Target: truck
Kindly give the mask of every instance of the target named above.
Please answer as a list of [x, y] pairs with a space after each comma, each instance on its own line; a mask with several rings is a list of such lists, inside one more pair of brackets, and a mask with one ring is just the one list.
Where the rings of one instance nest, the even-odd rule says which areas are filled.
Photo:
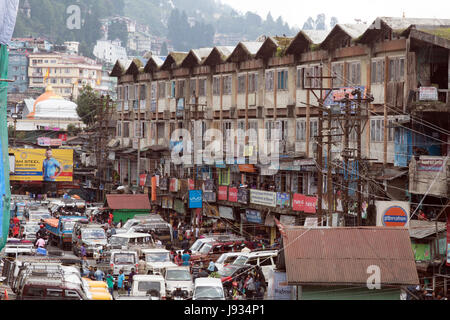
[[166, 296], [165, 279], [160, 275], [135, 275], [133, 278], [133, 283], [130, 291], [130, 295], [120, 295], [115, 298], [117, 300], [166, 300]]
[[73, 230], [72, 237], [72, 249], [74, 254], [80, 256], [80, 249], [82, 245], [84, 245], [88, 256], [91, 256], [97, 259], [100, 257], [100, 252], [106, 249], [107, 243], [107, 239], [105, 231], [101, 225], [89, 224], [82, 220], [75, 223]]
[[83, 216], [62, 216], [58, 219], [48, 219], [44, 220], [45, 229], [49, 235], [49, 244], [55, 245], [64, 250], [64, 249], [71, 250], [72, 248], [72, 236], [73, 228], [76, 222], [83, 220], [88, 221], [87, 217]]

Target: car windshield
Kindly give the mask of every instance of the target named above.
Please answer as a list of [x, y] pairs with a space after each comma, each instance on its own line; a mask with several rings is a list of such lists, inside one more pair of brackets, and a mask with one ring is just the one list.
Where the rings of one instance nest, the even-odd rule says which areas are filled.
[[34, 213], [29, 215], [29, 220], [34, 220], [47, 219], [51, 217], [48, 213]]
[[223, 268], [219, 273], [222, 277], [229, 277], [233, 275], [233, 273], [239, 268], [237, 268], [233, 266], [227, 266]]
[[166, 281], [190, 281], [192, 280], [190, 272], [186, 269], [187, 270], [167, 270], [166, 273]]
[[204, 254], [208, 254], [210, 250], [212, 247], [213, 246], [209, 244], [206, 244], [200, 249], [199, 253]]
[[122, 228], [127, 230], [131, 228], [133, 226], [137, 224], [136, 221], [132, 220], [128, 220], [122, 227]]
[[218, 298], [220, 299], [224, 298], [223, 290], [219, 287], [201, 286], [202, 287], [197, 287], [195, 290], [195, 298], [198, 299], [205, 299], [203, 298], [210, 299]]
[[92, 230], [83, 230], [82, 233], [82, 237], [85, 239], [106, 239], [106, 237], [105, 233], [103, 229], [94, 229]]
[[134, 264], [136, 263], [135, 256], [134, 254], [119, 253], [114, 255], [114, 263], [117, 264]]
[[63, 229], [66, 230], [73, 230], [75, 223], [75, 222], [70, 221], [67, 221], [63, 222]]
[[240, 256], [232, 263], [235, 264], [245, 264], [248, 258], [247, 256]]
[[192, 251], [197, 251], [205, 242], [199, 239], [200, 240], [196, 240], [193, 244], [190, 249]]
[[37, 232], [40, 228], [40, 226], [38, 225], [27, 225], [29, 226], [25, 226], [25, 232], [28, 233], [33, 233]]
[[216, 260], [216, 264], [217, 263], [221, 264], [224, 263], [225, 260], [230, 257], [228, 254], [223, 254]]
[[152, 252], [150, 253], [145, 253], [145, 258], [147, 262], [169, 262], [171, 261], [169, 252]]
[[138, 291], [142, 292], [146, 292], [146, 293], [151, 290], [155, 290], [159, 292], [160, 292], [161, 288], [161, 284], [160, 282], [148, 281], [139, 281], [138, 284]]
[[111, 245], [115, 245], [126, 246], [128, 243], [129, 238], [125, 238], [113, 236], [110, 239], [110, 243]]

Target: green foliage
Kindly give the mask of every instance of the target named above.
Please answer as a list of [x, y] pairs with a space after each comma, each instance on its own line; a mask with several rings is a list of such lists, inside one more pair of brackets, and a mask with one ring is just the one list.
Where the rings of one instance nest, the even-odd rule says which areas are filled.
[[122, 43], [123, 46], [126, 46], [128, 42], [128, 32], [126, 23], [118, 21], [114, 22], [109, 26], [108, 31], [108, 39], [110, 40], [114, 40], [119, 39]]
[[94, 123], [99, 110], [100, 104], [100, 98], [97, 92], [94, 91], [90, 85], [85, 85], [81, 90], [76, 102], [77, 104], [77, 108], [76, 110], [78, 115], [85, 124], [89, 126]]
[[68, 135], [71, 136], [75, 136], [77, 135], [82, 131], [81, 128], [78, 127], [73, 124], [69, 124], [67, 128]]

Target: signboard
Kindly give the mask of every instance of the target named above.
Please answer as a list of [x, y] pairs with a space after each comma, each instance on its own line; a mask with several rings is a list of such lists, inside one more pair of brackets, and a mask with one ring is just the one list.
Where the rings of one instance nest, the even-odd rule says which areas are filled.
[[286, 193], [277, 193], [277, 205], [281, 207], [282, 208], [286, 208], [290, 206], [290, 194]]
[[175, 199], [173, 203], [173, 209], [177, 212], [181, 214], [185, 214], [185, 208], [184, 204], [181, 200], [177, 199]]
[[203, 181], [203, 190], [206, 191], [212, 191], [210, 192], [214, 191], [214, 185], [215, 187], [214, 180], [210, 179]]
[[[339, 102], [346, 98], [345, 97], [347, 94], [349, 99], [355, 99], [358, 97], [352, 94], [356, 88], [361, 91], [361, 97], [363, 100], [366, 96], [366, 90], [365, 86], [355, 86], [351, 87], [343, 87], [337, 90], [333, 90], [332, 94], [329, 94], [327, 98], [324, 102], [324, 106], [338, 107], [336, 111], [332, 109], [332, 113], [345, 113], [344, 105], [345, 107], [345, 102]], [[352, 103], [351, 108], [352, 112], [355, 109], [356, 103]]]
[[277, 193], [251, 189], [250, 192], [250, 203], [255, 204], [273, 207], [276, 207], [277, 201]]
[[376, 201], [375, 204], [377, 208], [377, 226], [396, 227], [409, 227], [409, 220], [410, 204], [409, 202], [393, 201]]
[[416, 262], [417, 261], [430, 261], [431, 259], [431, 253], [430, 244], [418, 243], [412, 243], [412, 246]]
[[221, 201], [227, 201], [228, 195], [228, 187], [226, 186], [219, 186], [219, 193], [218, 200]]
[[161, 190], [167, 190], [168, 188], [168, 178], [162, 178], [160, 179], [159, 188]]
[[244, 204], [248, 204], [249, 190], [244, 188], [240, 188], [238, 189], [237, 200], [238, 202]]
[[152, 201], [156, 201], [157, 199], [157, 192], [156, 187], [157, 189], [157, 180], [156, 176], [152, 177], [151, 178], [151, 199]]
[[188, 186], [189, 190], [194, 190], [195, 188], [194, 180], [192, 179], [188, 179]]
[[219, 206], [219, 211], [220, 217], [225, 218], [230, 220], [234, 220], [233, 209], [231, 207]]
[[9, 162], [10, 174], [15, 172], [15, 158], [14, 154], [10, 154], [9, 157]]
[[316, 213], [316, 206], [318, 199], [317, 197], [305, 197], [304, 208], [304, 212], [307, 213]]
[[438, 99], [438, 93], [437, 88], [433, 87], [420, 87], [419, 90], [419, 100], [422, 101], [437, 101]]
[[294, 226], [295, 226], [296, 217], [295, 216], [281, 215], [280, 217], [280, 221], [283, 225]]
[[273, 300], [291, 300], [294, 293], [295, 288], [286, 284], [288, 283], [287, 276], [286, 272], [282, 272], [269, 269], [268, 286], [268, 296]]
[[260, 211], [247, 209], [246, 212], [246, 218], [247, 222], [258, 224], [263, 224]]
[[139, 178], [139, 184], [140, 186], [144, 186], [146, 185], [147, 175], [148, 174], [141, 174]]
[[189, 193], [189, 208], [202, 208], [203, 201], [202, 190], [190, 190]]
[[178, 192], [179, 188], [179, 184], [178, 179], [174, 178], [173, 178], [171, 179], [170, 180], [169, 191], [172, 192]]
[[161, 202], [162, 209], [163, 208], [168, 209], [172, 209], [173, 207], [173, 199], [170, 197], [162, 197]]
[[300, 194], [294, 194], [293, 196], [293, 200], [292, 207], [294, 211], [299, 211], [307, 213], [316, 213], [316, 205], [318, 200], [317, 197], [310, 197]]
[[208, 192], [203, 192], [203, 201], [208, 202], [216, 202], [216, 194], [215, 192], [211, 192], [207, 191]]
[[422, 159], [417, 161], [417, 171], [433, 172], [437, 172], [441, 171], [444, 164], [444, 160], [442, 159]]
[[[44, 168], [44, 161], [46, 158], [46, 149], [9, 149], [9, 154], [15, 156], [15, 171], [10, 176], [11, 181], [41, 181], [72, 182], [73, 178], [73, 149], [58, 149], [52, 150], [51, 160]], [[57, 167], [61, 169], [61, 174], [53, 180], [51, 177], [57, 172]]]
[[305, 220], [304, 225], [306, 227], [318, 227], [318, 218], [307, 217]]
[[238, 200], [238, 189], [236, 188], [230, 188], [232, 187], [229, 188], [228, 201], [233, 202], [237, 202]]

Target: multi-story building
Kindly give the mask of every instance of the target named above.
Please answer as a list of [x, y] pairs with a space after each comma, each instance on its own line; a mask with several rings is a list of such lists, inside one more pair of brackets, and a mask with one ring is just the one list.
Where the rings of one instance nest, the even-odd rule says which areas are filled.
[[103, 61], [110, 64], [114, 64], [117, 60], [122, 59], [127, 59], [127, 55], [126, 48], [122, 47], [121, 42], [119, 41], [102, 40], [98, 40], [93, 52], [94, 56]]
[[[449, 148], [449, 58], [450, 40], [448, 36], [450, 20], [424, 19], [379, 18], [371, 25], [337, 25], [328, 33], [301, 30], [294, 38], [267, 37], [263, 42], [240, 42], [237, 46], [196, 49], [188, 53], [172, 52], [163, 60], [151, 56], [149, 60], [117, 61], [111, 75], [118, 77], [117, 122], [116, 136], [109, 144], [115, 147], [115, 169], [123, 182], [138, 184], [140, 175], [146, 173], [160, 177], [156, 204], [165, 209], [174, 209], [182, 219], [188, 211], [186, 190], [189, 179], [196, 180], [194, 187], [216, 195], [204, 200], [204, 219], [219, 216], [232, 223], [240, 220], [241, 231], [251, 224], [250, 233], [266, 232], [274, 240], [275, 232], [272, 215], [289, 224], [304, 222], [312, 214], [330, 208], [333, 213], [342, 211], [344, 188], [349, 191], [345, 224], [354, 223], [356, 195], [360, 193], [367, 209], [366, 225], [373, 219], [370, 204], [379, 199], [408, 200], [414, 207], [423, 197], [430, 206], [434, 202], [423, 189], [407, 193], [408, 178], [413, 180], [418, 170], [408, 170], [408, 166], [415, 165], [411, 159], [423, 154], [442, 160], [441, 167], [446, 167]], [[248, 142], [235, 150], [240, 152], [229, 161], [176, 164], [172, 152], [180, 142], [178, 129], [187, 128], [195, 139], [192, 144], [195, 157], [205, 156], [208, 143], [204, 138], [209, 129], [217, 129], [225, 140], [235, 134], [235, 142]], [[342, 127], [342, 118], [336, 117], [330, 125], [320, 114], [327, 107], [338, 106], [346, 93], [353, 98], [357, 88], [369, 102], [361, 104], [364, 111], [360, 117], [351, 119], [360, 123], [361, 135], [352, 126]], [[278, 161], [249, 163], [250, 159], [273, 142], [278, 143]], [[322, 167], [318, 164], [319, 155], [318, 136], [324, 136], [333, 132], [331, 148], [322, 147]], [[328, 181], [332, 182], [332, 203], [317, 203], [318, 189], [326, 194]], [[359, 144], [362, 158], [344, 163], [344, 153], [357, 149]], [[363, 181], [363, 189], [358, 191], [348, 177], [355, 175]], [[256, 129], [256, 135], [236, 134], [237, 129]], [[328, 156], [332, 162], [332, 179], [326, 177]], [[200, 213], [193, 211], [186, 219], [198, 220]], [[187, 153], [189, 145], [183, 137], [183, 153]], [[320, 171], [324, 172], [323, 185], [318, 185]], [[348, 142], [341, 134], [349, 128]], [[220, 149], [230, 152], [225, 142]], [[334, 88], [333, 92], [323, 89], [320, 97], [320, 88]], [[166, 184], [166, 178], [172, 178], [169, 188]], [[435, 197], [442, 197], [442, 193], [435, 193]]]
[[34, 53], [29, 55], [29, 65], [28, 72], [30, 88], [40, 88], [44, 89], [47, 85], [51, 85], [55, 93], [67, 98], [76, 99], [82, 86], [89, 84], [95, 91], [101, 91], [102, 73], [102, 65], [97, 63], [93, 60], [85, 57], [74, 55], [70, 55], [59, 53]]
[[10, 86], [9, 91], [12, 93], [24, 93], [28, 88], [28, 54], [34, 50], [28, 47], [26, 42], [18, 41], [12, 41], [9, 47], [9, 60], [8, 75], [10, 79], [15, 80]]

